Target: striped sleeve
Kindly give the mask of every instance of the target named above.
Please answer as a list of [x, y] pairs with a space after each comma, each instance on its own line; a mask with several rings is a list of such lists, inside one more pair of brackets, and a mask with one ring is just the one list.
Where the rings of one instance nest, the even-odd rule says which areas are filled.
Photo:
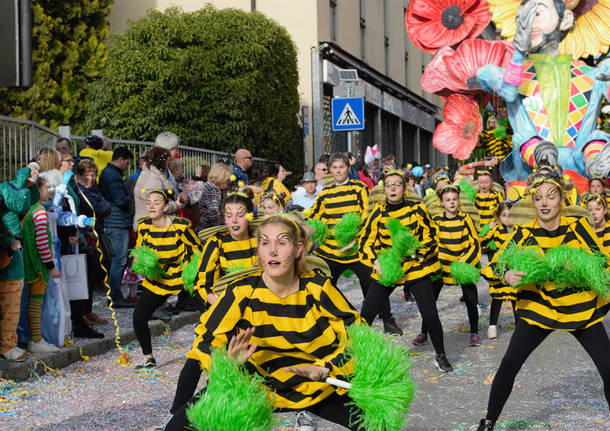
[[203, 251], [199, 260], [199, 267], [198, 276], [195, 285], [195, 289], [203, 299], [207, 302], [207, 295], [213, 293], [212, 288], [214, 284], [220, 277], [220, 267], [219, 260], [221, 243], [215, 235], [210, 237], [203, 247]]
[[472, 265], [476, 265], [479, 263], [481, 255], [481, 250], [478, 235], [473, 222], [469, 215], [465, 214], [464, 221], [467, 237], [468, 235], [468, 248], [462, 255], [459, 260], [467, 263]]
[[190, 222], [185, 228], [182, 237], [183, 243], [185, 247], [185, 254], [183, 258], [184, 261], [190, 261], [191, 257], [195, 254], [201, 252], [202, 248], [201, 242], [200, 242], [198, 237], [193, 230]]
[[[341, 292], [337, 288], [333, 286], [330, 279], [327, 279], [319, 293], [319, 307], [322, 317], [327, 318], [331, 327], [337, 336], [337, 340], [347, 340], [347, 328], [353, 323], [361, 323], [361, 319], [358, 313]], [[345, 344], [340, 342], [333, 351], [329, 353], [324, 357], [316, 361], [315, 365], [324, 366], [330, 368], [332, 375], [343, 375], [346, 373], [341, 368], [346, 362], [343, 356]]]
[[484, 249], [488, 248], [491, 241], [496, 239], [501, 224], [497, 223], [484, 235], [480, 237], [480, 241], [481, 245]]
[[525, 238], [524, 231], [519, 225], [515, 225], [512, 233], [508, 235], [506, 239], [503, 243], [498, 246], [498, 249], [494, 255], [491, 261], [482, 269], [481, 274], [485, 279], [490, 280], [494, 280], [501, 281], [502, 277], [496, 274], [497, 261], [503, 250], [507, 248], [509, 244], [513, 242], [518, 245], [522, 244]]
[[569, 244], [573, 241], [578, 241], [581, 247], [585, 247], [594, 253], [603, 253], [607, 255], [607, 251], [598, 236], [593, 230], [587, 220], [583, 217], [578, 219], [575, 223], [571, 224], [566, 235], [565, 242]]
[[[202, 368], [209, 370], [211, 367], [211, 348], [227, 345], [232, 336], [238, 334], [238, 324], [241, 319], [247, 304], [249, 295], [252, 291], [251, 286], [229, 286], [225, 291], [206, 313], [200, 317], [204, 328], [201, 339], [197, 347], [199, 360]], [[249, 328], [240, 328], [244, 330]]]
[[33, 219], [35, 231], [35, 242], [38, 253], [42, 262], [45, 263], [52, 263], [52, 254], [50, 248], [48, 230], [48, 220], [46, 210], [40, 208], [33, 213]]
[[311, 209], [310, 217], [309, 218], [313, 219], [320, 220], [324, 211], [324, 198], [326, 194], [324, 189], [317, 196]]
[[382, 215], [380, 206], [376, 205], [364, 224], [363, 232], [360, 238], [360, 244], [359, 248], [361, 261], [366, 265], [372, 268], [377, 257], [375, 249], [375, 244], [378, 238], [378, 225]]
[[417, 218], [419, 232], [412, 232], [415, 234], [419, 233], [420, 242], [423, 246], [418, 250], [417, 254], [425, 259], [435, 255], [437, 255], [438, 237], [438, 229], [436, 225], [432, 220], [424, 204], [422, 203], [418, 203], [415, 211]]

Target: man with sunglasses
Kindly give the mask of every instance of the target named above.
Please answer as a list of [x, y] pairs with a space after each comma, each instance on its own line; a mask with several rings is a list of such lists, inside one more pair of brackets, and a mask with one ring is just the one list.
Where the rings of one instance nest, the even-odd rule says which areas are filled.
[[235, 160], [232, 166], [233, 172], [236, 178], [237, 182], [241, 181], [245, 184], [249, 183], [248, 182], [248, 176], [246, 172], [252, 166], [252, 162], [253, 158], [250, 152], [246, 149], [238, 149], [235, 154]]

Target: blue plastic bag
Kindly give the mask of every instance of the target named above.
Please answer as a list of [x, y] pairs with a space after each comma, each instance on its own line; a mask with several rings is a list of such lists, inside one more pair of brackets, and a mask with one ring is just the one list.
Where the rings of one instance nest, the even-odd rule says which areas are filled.
[[64, 342], [65, 326], [63, 301], [61, 287], [53, 277], [49, 277], [49, 283], [46, 288], [41, 313], [41, 332], [42, 336], [46, 341], [59, 347], [64, 347]]

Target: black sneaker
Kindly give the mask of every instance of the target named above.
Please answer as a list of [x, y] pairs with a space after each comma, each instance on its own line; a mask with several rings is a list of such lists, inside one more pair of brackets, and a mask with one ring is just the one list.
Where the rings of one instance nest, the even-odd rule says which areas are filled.
[[144, 362], [141, 364], [135, 366], [135, 368], [136, 370], [147, 369], [155, 368], [156, 366], [156, 360], [153, 358], [146, 358]]
[[435, 359], [434, 363], [439, 370], [445, 372], [445, 373], [452, 372], [453, 368], [447, 359], [445, 352], [440, 354], [436, 355], [436, 359]]
[[384, 331], [387, 334], [401, 336], [403, 335], [403, 331], [401, 329], [397, 324], [394, 318], [390, 318], [383, 321]]
[[74, 337], [78, 338], [99, 339], [104, 338], [104, 335], [89, 326], [85, 325], [86, 326], [78, 326], [74, 327], [73, 333]]
[[163, 308], [159, 307], [154, 312], [151, 316], [149, 320], [155, 320], [170, 321], [172, 317], [173, 316], [169, 313]]
[[[112, 303], [113, 308], [121, 309], [128, 308], [135, 308], [135, 303], [127, 301], [127, 300], [121, 297], [122, 298], [113, 299], [113, 305]], [[108, 301], [107, 304], [110, 305], [110, 301]]]
[[477, 431], [493, 431], [494, 429], [494, 423], [491, 421], [487, 419], [482, 419], [477, 429]]
[[426, 344], [428, 340], [428, 335], [425, 333], [421, 333], [414, 339], [413, 339], [411, 343], [416, 346], [420, 346]]

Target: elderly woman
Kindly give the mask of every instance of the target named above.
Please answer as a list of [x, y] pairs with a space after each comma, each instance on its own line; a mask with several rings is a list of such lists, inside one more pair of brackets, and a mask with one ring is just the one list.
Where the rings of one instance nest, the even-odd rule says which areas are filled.
[[[518, 318], [514, 332], [491, 387], [486, 418], [481, 420], [477, 431], [492, 431], [512, 390], [516, 376], [531, 353], [555, 330], [568, 331], [581, 344], [596, 366], [603, 381], [606, 400], [610, 403], [610, 341], [602, 322], [610, 306], [609, 302], [593, 291], [580, 286], [560, 286], [554, 281], [521, 284], [527, 273], [509, 267], [502, 275], [495, 275], [511, 286], [519, 287], [516, 310]], [[514, 231], [501, 248], [513, 242], [519, 246], [539, 248], [545, 254], [561, 245], [593, 252], [606, 252], [605, 248], [585, 218], [563, 217], [561, 212], [565, 186], [559, 174], [552, 171], [534, 174], [532, 181], [532, 199], [537, 217], [528, 223], [516, 225]], [[487, 278], [502, 272], [496, 264], [501, 253], [497, 253], [490, 264], [483, 268]]]
[[223, 191], [227, 189], [232, 173], [231, 167], [223, 163], [216, 163], [211, 168], [208, 174], [207, 180], [204, 184], [200, 197], [199, 204], [200, 219], [197, 227], [197, 231], [211, 227], [220, 225], [222, 221], [221, 214], [221, 204]]
[[[150, 190], [158, 189], [171, 190], [174, 196], [178, 196], [177, 192], [172, 185], [168, 177], [168, 163], [171, 158], [170, 150], [159, 147], [152, 147], [143, 157], [144, 161], [141, 172], [135, 184], [134, 191], [135, 213], [133, 223], [133, 230], [137, 232], [140, 219], [146, 216], [146, 198]], [[169, 208], [167, 212], [172, 215], [184, 206], [185, 201], [181, 195], [180, 199], [168, 201]]]

